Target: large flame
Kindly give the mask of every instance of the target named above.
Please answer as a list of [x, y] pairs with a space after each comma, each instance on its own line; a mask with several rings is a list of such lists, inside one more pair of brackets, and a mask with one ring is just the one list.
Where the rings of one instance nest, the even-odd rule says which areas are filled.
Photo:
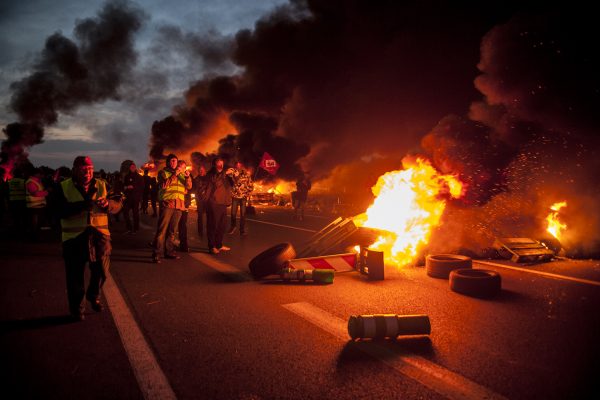
[[416, 160], [408, 159], [403, 160], [404, 170], [400, 170], [389, 172], [381, 176], [372, 190], [376, 197], [373, 203], [364, 214], [355, 217], [355, 223], [359, 226], [364, 226], [386, 231], [369, 248], [384, 252], [387, 262], [402, 266], [410, 264], [416, 257], [420, 248], [428, 242], [433, 228], [439, 224], [446, 205], [443, 196], [457, 198], [462, 195], [463, 187], [462, 183], [454, 176], [439, 174], [431, 164], [425, 159], [417, 158]]
[[556, 239], [561, 240], [562, 234], [566, 229], [568, 225], [561, 223], [558, 217], [558, 211], [562, 208], [567, 206], [567, 201], [559, 202], [552, 205], [550, 208], [553, 211], [545, 218], [548, 223], [547, 231], [555, 237]]

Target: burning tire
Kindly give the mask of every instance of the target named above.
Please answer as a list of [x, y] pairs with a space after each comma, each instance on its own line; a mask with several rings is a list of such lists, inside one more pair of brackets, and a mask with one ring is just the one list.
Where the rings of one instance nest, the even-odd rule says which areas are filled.
[[453, 291], [470, 296], [483, 298], [492, 297], [500, 293], [501, 289], [501, 277], [497, 272], [483, 269], [472, 269], [458, 269], [451, 272], [449, 276], [450, 288]]
[[296, 257], [296, 252], [293, 246], [289, 243], [281, 243], [262, 252], [252, 259], [249, 264], [249, 268], [254, 278], [259, 279], [272, 274], [279, 274], [282, 268], [284, 268], [289, 260]]
[[426, 267], [427, 275], [436, 278], [448, 279], [451, 271], [459, 269], [472, 268], [472, 262], [471, 258], [465, 256], [449, 254], [440, 254], [436, 255], [428, 255], [426, 258]]

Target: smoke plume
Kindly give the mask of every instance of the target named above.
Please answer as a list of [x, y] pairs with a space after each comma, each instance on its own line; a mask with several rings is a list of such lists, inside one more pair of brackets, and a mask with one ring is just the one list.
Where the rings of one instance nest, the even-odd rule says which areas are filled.
[[469, 185], [467, 202], [479, 203], [478, 209], [456, 205], [445, 225], [432, 243], [433, 247], [468, 247], [481, 250], [490, 245], [495, 236], [529, 236], [540, 239], [546, 234], [544, 220], [552, 203], [566, 200], [568, 205], [561, 213], [562, 220], [568, 225], [562, 245], [573, 255], [600, 254], [600, 218], [596, 207], [600, 199], [600, 183], [595, 176], [600, 169], [600, 139], [597, 134], [600, 118], [597, 112], [600, 102], [600, 80], [595, 72], [600, 65], [591, 50], [594, 45], [593, 23], [588, 15], [580, 10], [576, 13], [561, 9], [540, 14], [521, 14], [489, 31], [482, 40], [479, 68], [481, 72], [474, 83], [484, 96], [484, 100], [472, 103], [468, 118], [446, 117], [422, 140], [422, 144], [442, 171], [457, 173]]
[[[350, 1], [293, 1], [259, 20], [253, 30], [238, 31], [233, 44], [232, 59], [241, 72], [230, 76], [207, 77], [192, 85], [186, 95], [186, 103], [153, 126], [150, 155], [157, 159], [169, 151], [212, 151], [205, 144], [217, 142], [219, 138], [210, 127], [218, 116], [224, 116], [234, 125], [231, 117], [240, 113], [264, 115], [276, 123], [268, 140], [272, 143], [270, 154], [283, 165], [293, 166], [291, 170], [306, 169], [316, 178], [324, 178], [336, 166], [377, 154], [398, 159], [418, 146], [419, 138], [448, 112], [462, 113], [476, 94], [472, 84], [479, 53], [479, 39], [496, 23], [510, 16], [505, 8], [486, 9], [481, 6], [459, 9], [444, 2]], [[240, 140], [241, 144], [255, 149], [240, 148], [240, 154], [259, 153], [254, 142]], [[287, 146], [292, 143], [310, 150], [306, 152], [291, 151], [275, 145]], [[247, 136], [256, 136], [256, 132], [245, 131]]]
[[4, 131], [8, 139], [2, 143], [2, 165], [6, 167], [13, 164], [18, 157], [26, 157], [26, 149], [43, 141], [43, 128], [57, 122], [59, 113], [68, 113], [83, 105], [109, 100], [119, 100], [119, 88], [130, 72], [137, 59], [133, 41], [135, 33], [141, 28], [145, 15], [141, 10], [127, 1], [113, 0], [107, 2], [94, 18], [89, 18], [78, 21], [73, 31], [74, 41], [58, 32], [48, 37], [30, 75], [11, 84], [12, 95], [10, 105], [20, 121], [8, 125]]

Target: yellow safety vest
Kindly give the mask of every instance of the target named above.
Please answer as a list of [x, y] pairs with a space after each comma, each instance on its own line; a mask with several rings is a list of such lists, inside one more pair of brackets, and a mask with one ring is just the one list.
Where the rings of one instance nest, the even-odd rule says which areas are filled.
[[[27, 208], [42, 208], [46, 206], [46, 196], [34, 196], [30, 194], [28, 190], [26, 190], [26, 194]], [[26, 187], [30, 183], [34, 183], [37, 187], [37, 191], [43, 191], [44, 188], [40, 181], [34, 178], [29, 178], [26, 182]]]
[[[91, 212], [85, 211], [69, 217], [61, 219], [62, 235], [62, 242], [72, 239], [83, 233], [87, 227], [93, 227], [105, 235], [111, 235], [108, 226], [108, 214], [94, 204], [93, 208]], [[84, 201], [84, 199], [71, 178], [61, 182], [62, 189], [66, 200], [70, 203]], [[95, 200], [102, 197], [106, 198], [107, 194], [106, 182], [100, 179], [96, 179], [96, 192], [91, 199]]]
[[9, 180], [9, 201], [26, 201], [25, 184], [25, 180], [21, 178], [13, 178]]
[[[171, 185], [164, 189], [159, 189], [159, 201], [175, 200], [180, 199], [178, 200], [184, 201], [186, 192], [185, 183], [185, 179], [182, 181], [180, 177], [178, 177]], [[173, 174], [165, 169], [161, 171], [165, 180], [169, 179]]]

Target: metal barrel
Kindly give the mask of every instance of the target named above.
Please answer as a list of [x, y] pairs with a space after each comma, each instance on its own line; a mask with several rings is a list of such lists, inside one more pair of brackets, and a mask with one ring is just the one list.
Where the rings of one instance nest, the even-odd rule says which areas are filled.
[[428, 315], [408, 315], [386, 314], [377, 314], [373, 315], [366, 315], [350, 316], [348, 323], [348, 331], [350, 336], [353, 340], [360, 339], [368, 339], [395, 338], [399, 336], [418, 335], [428, 335], [431, 331], [430, 321]]
[[335, 274], [333, 270], [321, 269], [301, 269], [285, 268], [281, 270], [280, 275], [281, 279], [285, 281], [298, 281], [303, 282], [308, 281], [312, 281], [316, 283], [333, 283], [334, 277]]

